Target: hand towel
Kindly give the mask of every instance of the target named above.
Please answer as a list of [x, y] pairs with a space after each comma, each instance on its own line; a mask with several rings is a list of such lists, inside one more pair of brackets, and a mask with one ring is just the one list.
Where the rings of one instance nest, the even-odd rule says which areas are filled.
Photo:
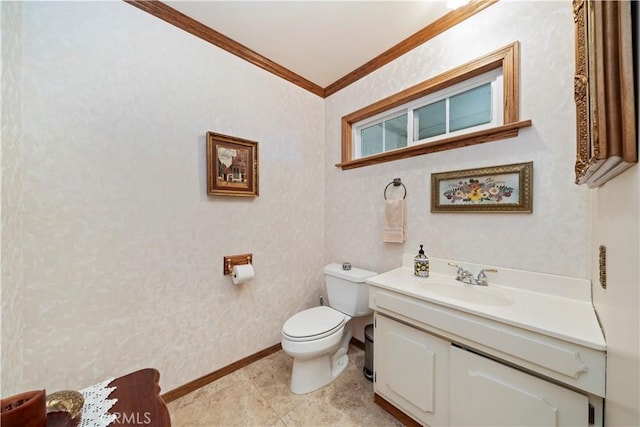
[[406, 239], [406, 218], [405, 199], [398, 199], [396, 200], [385, 200], [384, 218], [382, 238], [383, 242], [396, 243], [403, 243]]

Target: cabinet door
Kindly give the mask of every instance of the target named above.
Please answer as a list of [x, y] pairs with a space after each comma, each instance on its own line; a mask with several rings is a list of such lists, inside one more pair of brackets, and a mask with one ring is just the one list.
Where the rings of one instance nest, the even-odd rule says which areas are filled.
[[382, 316], [376, 315], [376, 327], [374, 337], [374, 368], [376, 375], [374, 391], [400, 409], [420, 422], [430, 425], [448, 425], [449, 369], [449, 355], [450, 343], [425, 332]]
[[451, 382], [450, 413], [451, 425], [464, 426], [588, 426], [588, 397], [525, 373], [487, 358], [456, 347], [451, 347]]

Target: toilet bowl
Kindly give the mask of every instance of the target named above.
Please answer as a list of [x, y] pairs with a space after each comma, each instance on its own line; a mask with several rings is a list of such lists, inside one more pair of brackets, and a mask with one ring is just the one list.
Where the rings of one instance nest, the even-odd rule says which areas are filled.
[[343, 270], [341, 264], [329, 264], [325, 269], [325, 273], [329, 306], [321, 306], [308, 309], [293, 315], [283, 325], [281, 342], [284, 352], [294, 358], [290, 386], [292, 392], [296, 394], [305, 394], [323, 387], [337, 378], [348, 366], [348, 348], [352, 335], [351, 318], [357, 316], [362, 316], [371, 313], [368, 304], [368, 286], [364, 281], [377, 273], [359, 269]]

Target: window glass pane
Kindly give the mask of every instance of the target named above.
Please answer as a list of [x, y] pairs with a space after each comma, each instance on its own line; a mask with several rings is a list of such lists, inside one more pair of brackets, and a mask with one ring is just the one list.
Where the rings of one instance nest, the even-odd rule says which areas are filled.
[[407, 114], [385, 121], [385, 151], [391, 150], [407, 146]]
[[491, 122], [491, 82], [483, 85], [451, 97], [450, 98], [450, 131], [454, 131]]
[[438, 135], [444, 134], [446, 131], [446, 100], [443, 100], [427, 105], [418, 109], [414, 110], [414, 140], [420, 140]]
[[383, 125], [384, 124], [381, 123], [365, 128], [361, 130], [361, 155], [362, 157], [382, 152], [383, 148]]

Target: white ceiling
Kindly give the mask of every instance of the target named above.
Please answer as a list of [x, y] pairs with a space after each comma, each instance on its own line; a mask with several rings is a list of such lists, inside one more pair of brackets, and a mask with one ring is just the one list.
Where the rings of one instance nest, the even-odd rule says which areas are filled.
[[420, 30], [449, 11], [444, 0], [402, 1], [347, 1], [343, 0], [325, 1], [207, 1], [173, 0], [164, 3], [324, 88], [382, 53], [389, 48]]

